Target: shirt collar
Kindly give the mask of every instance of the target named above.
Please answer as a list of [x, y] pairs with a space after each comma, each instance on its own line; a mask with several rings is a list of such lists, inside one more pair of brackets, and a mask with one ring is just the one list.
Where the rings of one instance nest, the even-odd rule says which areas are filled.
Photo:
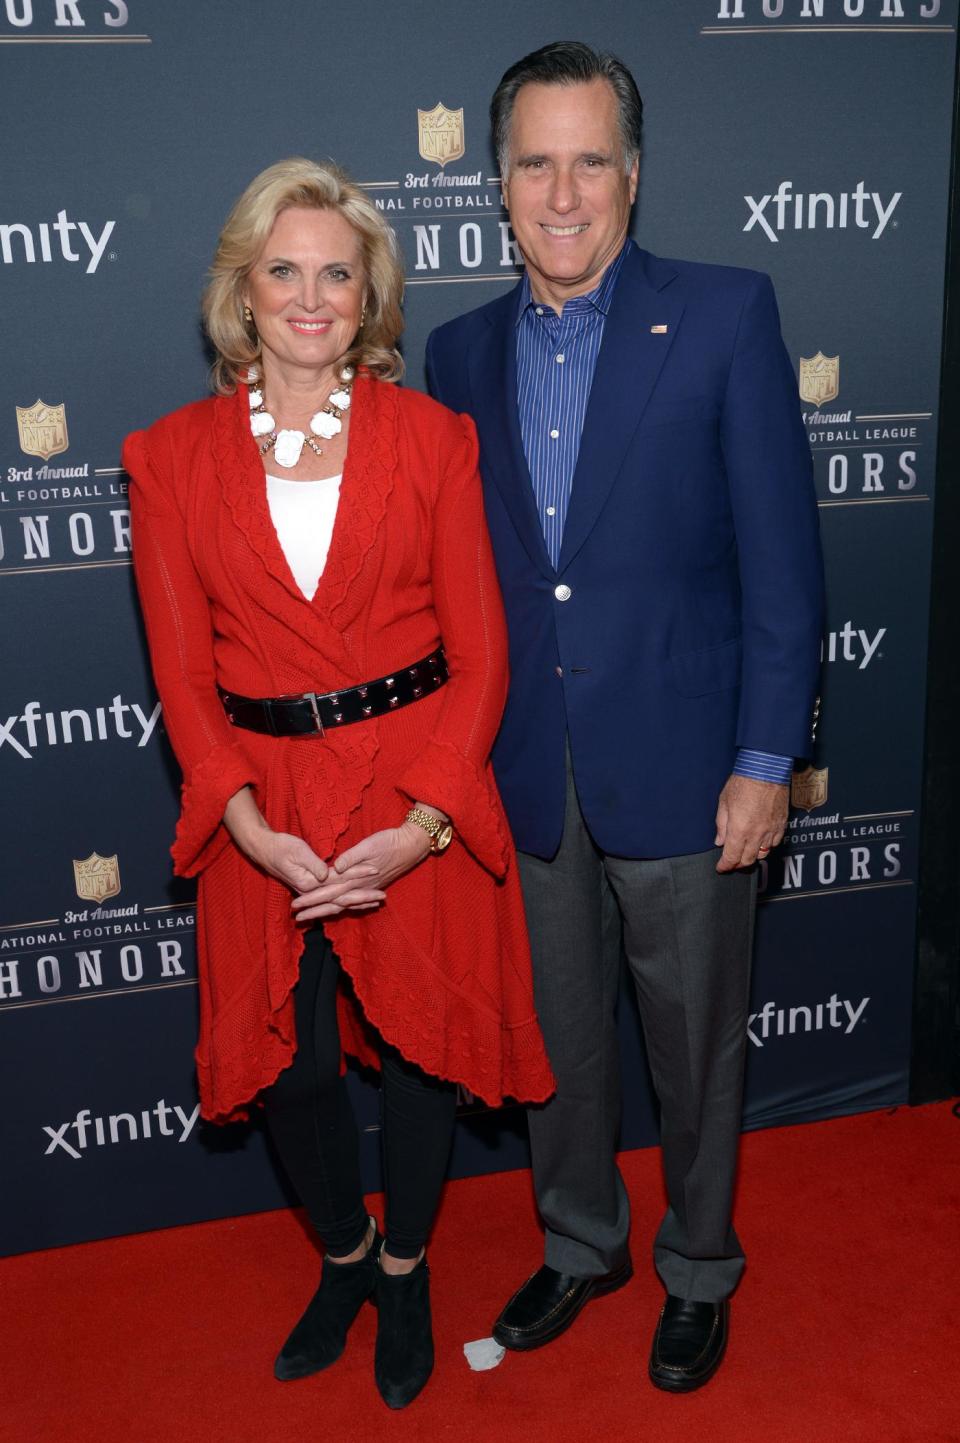
[[[627, 240], [616, 257], [603, 274], [599, 283], [594, 289], [565, 303], [563, 315], [567, 315], [568, 311], [579, 312], [592, 308], [604, 316], [608, 314], [617, 280], [630, 242]], [[536, 308], [537, 303], [533, 297], [528, 274], [525, 270], [522, 280], [517, 319], [518, 325], [531, 308]]]

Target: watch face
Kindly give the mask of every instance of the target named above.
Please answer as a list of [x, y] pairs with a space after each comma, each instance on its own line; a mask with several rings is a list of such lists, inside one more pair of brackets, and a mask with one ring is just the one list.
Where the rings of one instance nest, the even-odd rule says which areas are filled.
[[453, 838], [453, 829], [452, 825], [446, 824], [435, 839], [435, 848], [438, 853], [444, 850], [450, 845]]

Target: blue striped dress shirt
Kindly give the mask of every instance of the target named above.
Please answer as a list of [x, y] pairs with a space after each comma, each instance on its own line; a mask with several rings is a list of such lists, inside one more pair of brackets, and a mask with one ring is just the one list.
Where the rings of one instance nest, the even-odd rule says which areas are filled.
[[[565, 301], [561, 314], [534, 299], [527, 274], [523, 278], [516, 329], [517, 399], [522, 439], [547, 550], [554, 568], [558, 562], [584, 421], [606, 318], [626, 251], [625, 246], [592, 291]], [[790, 779], [794, 759], [741, 747], [732, 770], [739, 775], [770, 782], [787, 783]]]

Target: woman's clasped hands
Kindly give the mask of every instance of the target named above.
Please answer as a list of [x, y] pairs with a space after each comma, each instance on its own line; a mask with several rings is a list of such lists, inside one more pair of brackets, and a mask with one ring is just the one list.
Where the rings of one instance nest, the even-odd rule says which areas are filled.
[[406, 821], [399, 826], [371, 834], [335, 858], [329, 868], [325, 879], [307, 890], [297, 889], [300, 893], [292, 902], [292, 910], [299, 921], [309, 921], [338, 914], [344, 911], [368, 911], [385, 902], [387, 886], [422, 861], [431, 851], [430, 837], [422, 828]]
[[373, 833], [343, 852], [329, 864], [320, 858], [303, 838], [271, 829], [257, 806], [249, 788], [243, 788], [227, 804], [223, 819], [236, 844], [261, 869], [287, 886], [295, 894], [290, 907], [298, 921], [308, 922], [349, 911], [362, 912], [377, 909], [386, 899], [385, 887], [423, 860], [431, 850], [431, 838], [423, 828], [406, 820], [398, 826]]

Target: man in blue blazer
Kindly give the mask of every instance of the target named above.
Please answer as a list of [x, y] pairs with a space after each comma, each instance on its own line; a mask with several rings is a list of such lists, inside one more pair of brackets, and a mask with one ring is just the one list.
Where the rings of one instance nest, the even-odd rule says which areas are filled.
[[511, 687], [492, 760], [517, 844], [531, 939], [538, 1012], [559, 1088], [548, 1105], [528, 1111], [535, 1189], [546, 1232], [545, 1262], [511, 1299], [493, 1328], [498, 1341], [520, 1351], [542, 1345], [566, 1329], [587, 1301], [629, 1280], [628, 1201], [615, 1159], [620, 1103], [614, 1012], [622, 947], [634, 979], [658, 1099], [668, 1208], [654, 1245], [654, 1263], [668, 1294], [654, 1336], [649, 1375], [658, 1387], [682, 1393], [707, 1381], [724, 1357], [731, 1295], [745, 1262], [730, 1216], [740, 1122], [757, 861], [783, 838], [792, 761], [810, 751], [822, 620], [822, 574], [810, 457], [770, 281], [755, 272], [657, 259], [626, 238], [638, 179], [642, 101], [622, 62], [565, 41], [532, 53], [507, 70], [490, 106], [506, 204], [526, 271], [514, 291], [434, 331], [428, 342], [428, 380], [435, 396], [478, 423], [486, 507], [510, 631]]

